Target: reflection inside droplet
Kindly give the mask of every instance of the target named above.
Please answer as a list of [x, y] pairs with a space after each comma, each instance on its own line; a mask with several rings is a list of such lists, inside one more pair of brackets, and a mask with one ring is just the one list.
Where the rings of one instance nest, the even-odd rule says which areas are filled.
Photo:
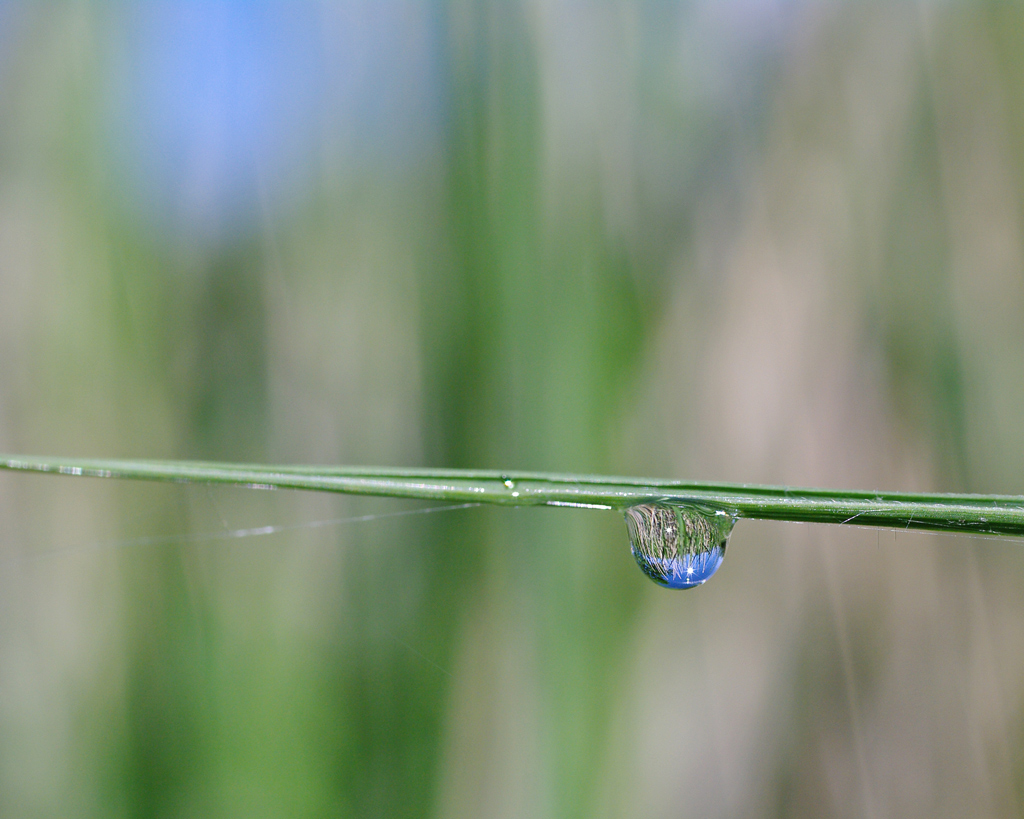
[[657, 584], [670, 588], [685, 589], [701, 585], [716, 572], [722, 562], [728, 538], [735, 523], [735, 516], [721, 511], [668, 502], [653, 502], [630, 507], [625, 512], [632, 553], [642, 571]]

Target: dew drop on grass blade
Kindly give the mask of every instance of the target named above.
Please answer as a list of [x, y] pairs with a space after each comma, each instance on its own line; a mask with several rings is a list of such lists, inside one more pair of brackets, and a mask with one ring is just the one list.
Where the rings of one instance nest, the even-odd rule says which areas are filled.
[[661, 502], [652, 502], [629, 507], [625, 512], [632, 553], [642, 571], [658, 585], [675, 589], [689, 589], [703, 584], [718, 570], [723, 560], [728, 539], [736, 520], [735, 516], [720, 510], [714, 510], [686, 504]]

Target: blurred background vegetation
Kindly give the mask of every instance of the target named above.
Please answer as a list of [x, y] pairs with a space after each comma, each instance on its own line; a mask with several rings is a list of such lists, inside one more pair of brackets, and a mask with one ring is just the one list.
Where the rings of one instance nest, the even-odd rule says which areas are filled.
[[[0, 451], [45, 454], [553, 470], [853, 488], [1024, 493], [1024, 6], [993, 2], [802, 2], [798, 0], [543, 2], [366, 0], [344, 3], [0, 3]], [[585, 510], [472, 509], [318, 525], [336, 519], [419, 509], [413, 502], [1, 475], [0, 496], [0, 814], [7, 816], [437, 816], [442, 817], [1017, 816], [1024, 797], [1024, 554], [1014, 541], [743, 521], [715, 580], [695, 593], [664, 592], [635, 570], [618, 516]], [[265, 537], [222, 537], [251, 526], [299, 526]]]

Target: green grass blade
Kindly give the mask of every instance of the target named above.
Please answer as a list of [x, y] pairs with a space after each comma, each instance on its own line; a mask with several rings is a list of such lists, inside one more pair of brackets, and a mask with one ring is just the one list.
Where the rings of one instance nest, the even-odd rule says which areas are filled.
[[45, 457], [0, 455], [0, 468], [53, 474], [190, 483], [229, 484], [268, 489], [299, 489], [370, 495], [518, 506], [585, 506], [620, 510], [634, 504], [654, 500], [688, 502], [730, 511], [739, 517], [896, 528], [959, 531], [1000, 535], [1024, 535], [1024, 497], [946, 494], [886, 493], [712, 483], [688, 483], [642, 478], [551, 473], [363, 467], [338, 467], [234, 464], [206, 462], [53, 458]]

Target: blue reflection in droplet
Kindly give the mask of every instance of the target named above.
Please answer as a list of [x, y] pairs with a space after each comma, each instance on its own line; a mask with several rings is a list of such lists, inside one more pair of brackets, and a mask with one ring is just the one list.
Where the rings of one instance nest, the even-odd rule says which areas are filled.
[[668, 588], [681, 589], [691, 588], [702, 584], [716, 572], [724, 559], [724, 548], [717, 547], [707, 552], [666, 559], [649, 558], [635, 551], [633, 553], [642, 571], [655, 582]]
[[722, 563], [728, 538], [735, 522], [734, 516], [718, 511], [674, 503], [656, 502], [629, 507], [625, 514], [633, 555], [641, 569], [650, 579], [662, 586], [677, 589], [686, 589], [701, 585], [716, 572]]

